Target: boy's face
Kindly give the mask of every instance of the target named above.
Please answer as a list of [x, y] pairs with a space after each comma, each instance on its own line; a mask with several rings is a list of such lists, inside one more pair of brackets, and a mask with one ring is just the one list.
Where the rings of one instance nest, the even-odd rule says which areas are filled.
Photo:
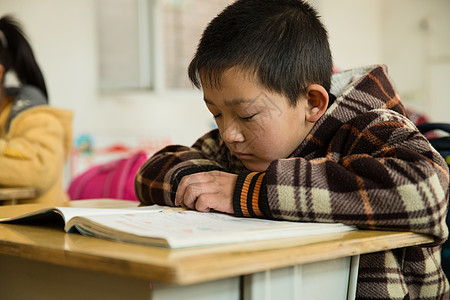
[[223, 140], [234, 155], [239, 158], [248, 169], [254, 171], [265, 171], [272, 161], [289, 156], [305, 138], [314, 124], [306, 120], [305, 115], [308, 105], [306, 99], [300, 99], [295, 107], [290, 105], [287, 98], [280, 94], [269, 91], [261, 86], [254, 75], [249, 75], [234, 67], [223, 72], [220, 78], [220, 88], [213, 88], [203, 84], [204, 101], [214, 117]]

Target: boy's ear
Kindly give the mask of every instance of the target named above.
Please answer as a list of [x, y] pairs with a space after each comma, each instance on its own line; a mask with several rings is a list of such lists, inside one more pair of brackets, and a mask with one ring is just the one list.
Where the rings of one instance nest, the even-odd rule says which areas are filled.
[[328, 107], [329, 97], [327, 91], [321, 85], [317, 84], [312, 84], [307, 87], [306, 92], [307, 109], [305, 117], [308, 122], [314, 123], [324, 114]]

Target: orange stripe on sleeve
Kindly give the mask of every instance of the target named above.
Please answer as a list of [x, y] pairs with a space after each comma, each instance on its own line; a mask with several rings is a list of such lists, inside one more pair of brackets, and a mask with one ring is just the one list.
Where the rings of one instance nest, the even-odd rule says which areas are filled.
[[264, 173], [259, 176], [255, 184], [255, 185], [252, 197], [252, 208], [255, 213], [258, 217], [264, 217], [264, 214], [260, 211], [259, 206], [259, 193], [261, 188], [261, 184], [264, 177], [265, 177], [265, 173]]
[[240, 199], [240, 203], [242, 212], [244, 216], [250, 216], [247, 205], [247, 198], [250, 184], [252, 179], [257, 173], [258, 172], [253, 172], [249, 174], [248, 175], [245, 179], [244, 183], [243, 184], [242, 191]]

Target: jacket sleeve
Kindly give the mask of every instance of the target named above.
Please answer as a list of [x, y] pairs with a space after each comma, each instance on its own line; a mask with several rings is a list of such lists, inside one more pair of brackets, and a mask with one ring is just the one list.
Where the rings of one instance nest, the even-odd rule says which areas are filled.
[[61, 173], [68, 154], [67, 147], [67, 140], [71, 138], [67, 132], [59, 117], [50, 112], [50, 108], [36, 107], [23, 112], [16, 117], [11, 125], [10, 129], [5, 137], [0, 139], [0, 185], [9, 186], [22, 186], [35, 187], [39, 195], [44, 192], [58, 180], [60, 180]]
[[449, 172], [445, 161], [431, 146], [427, 140], [408, 119], [394, 112], [386, 110], [377, 110], [357, 117], [353, 121], [342, 126], [333, 138], [324, 157], [312, 159], [298, 158], [283, 159], [272, 162], [266, 172], [243, 172], [238, 175], [233, 202], [237, 216], [262, 217], [287, 220], [325, 222], [340, 222], [370, 229], [382, 229], [419, 232], [435, 236], [437, 243], [443, 242], [449, 233], [445, 222], [447, 212], [449, 192]]
[[218, 130], [213, 130], [196, 141], [192, 147], [177, 145], [169, 146], [161, 150], [151, 157], [138, 171], [135, 178], [135, 192], [138, 199], [142, 204], [146, 205], [155, 204], [173, 206], [177, 188], [183, 176], [199, 172], [203, 172], [217, 170], [229, 171], [243, 169], [242, 165], [235, 160], [231, 160], [231, 155], [221, 139]]

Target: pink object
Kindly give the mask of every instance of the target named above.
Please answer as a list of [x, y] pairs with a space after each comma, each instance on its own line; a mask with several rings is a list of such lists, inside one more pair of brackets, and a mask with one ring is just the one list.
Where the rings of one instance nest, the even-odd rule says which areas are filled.
[[147, 160], [147, 156], [144, 152], [140, 151], [126, 158], [119, 159], [108, 163], [92, 167], [83, 173], [77, 176], [70, 184], [68, 190], [69, 197], [73, 200], [101, 198], [108, 198], [138, 201], [135, 195], [134, 188], [134, 181], [136, 173], [142, 164]]

